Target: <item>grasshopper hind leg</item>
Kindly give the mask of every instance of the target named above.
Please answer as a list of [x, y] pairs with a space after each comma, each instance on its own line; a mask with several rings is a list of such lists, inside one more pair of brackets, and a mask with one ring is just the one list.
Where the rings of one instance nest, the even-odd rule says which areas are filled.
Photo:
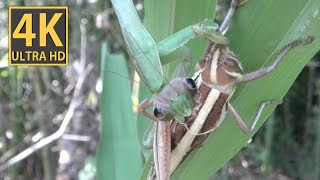
[[270, 73], [274, 70], [276, 69], [276, 68], [284, 58], [291, 50], [295, 48], [303, 45], [307, 45], [313, 42], [315, 37], [311, 36], [304, 37], [306, 38], [296, 40], [290, 43], [283, 48], [282, 49], [271, 66], [261, 68], [253, 72], [242, 75], [236, 82], [237, 83], [242, 83], [247, 82], [258, 79]]
[[232, 115], [236, 122], [238, 126], [242, 131], [243, 133], [248, 134], [252, 133], [255, 127], [257, 122], [258, 122], [259, 118], [260, 117], [262, 112], [266, 106], [267, 105], [278, 105], [282, 103], [282, 100], [277, 100], [273, 99], [271, 100], [267, 100], [262, 102], [259, 107], [250, 126], [244, 121], [234, 107], [229, 102], [228, 108], [228, 112]]

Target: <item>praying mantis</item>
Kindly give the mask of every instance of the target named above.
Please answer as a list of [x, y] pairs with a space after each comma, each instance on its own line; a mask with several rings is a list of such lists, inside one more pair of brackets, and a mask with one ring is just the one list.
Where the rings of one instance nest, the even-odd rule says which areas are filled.
[[[122, 32], [129, 54], [135, 65], [136, 70], [152, 94], [158, 92], [164, 84], [161, 65], [167, 62], [174, 60], [169, 56], [177, 57], [177, 53], [182, 62], [174, 73], [176, 77], [183, 76], [186, 74], [190, 66], [191, 56], [188, 48], [184, 46], [188, 41], [194, 38], [205, 38], [211, 41], [221, 44], [228, 44], [227, 39], [219, 33], [217, 24], [212, 21], [207, 20], [195, 25], [186, 28], [156, 44], [151, 37], [142, 24], [136, 12], [131, 0], [122, 1], [118, 0], [111, 0], [121, 26]], [[156, 122], [154, 143], [153, 147], [154, 151], [154, 156], [156, 169], [159, 179], [169, 179], [169, 166], [163, 165], [170, 161], [170, 121], [173, 119], [184, 121], [184, 117], [190, 116], [193, 108], [193, 96], [195, 89], [195, 82], [190, 78], [177, 78], [168, 83], [163, 89], [153, 100], [146, 100], [142, 102], [139, 108], [141, 113], [150, 119]], [[149, 114], [145, 109], [154, 105], [154, 115]]]
[[[215, 38], [211, 39], [206, 36], [208, 31], [202, 34], [198, 37], [205, 37], [216, 43], [209, 46], [204, 58], [198, 65], [195, 77], [197, 85], [197, 88], [207, 86], [208, 91], [216, 91], [217, 99], [221, 94], [225, 94], [226, 96], [223, 103], [218, 107], [223, 110], [227, 110], [232, 113], [232, 115], [236, 117], [237, 122], [239, 126], [243, 131], [248, 133], [251, 132], [257, 119], [263, 108], [267, 104], [277, 104], [279, 101], [267, 101], [260, 106], [259, 110], [253, 124], [250, 129], [244, 124], [243, 124], [239, 115], [235, 112], [233, 107], [227, 103], [232, 94], [234, 90], [234, 85], [238, 83], [256, 79], [265, 75], [272, 71], [282, 59], [285, 54], [292, 48], [302, 44], [309, 44], [312, 40], [312, 38], [301, 40], [295, 41], [284, 48], [280, 52], [280, 54], [274, 64], [267, 70], [256, 71], [252, 73], [243, 75], [237, 72], [238, 70], [242, 70], [241, 64], [229, 49], [224, 45], [227, 45], [227, 41], [219, 32], [214, 30], [218, 30], [216, 26], [211, 26], [211, 28], [207, 28], [215, 31], [210, 31], [209, 36]], [[162, 76], [160, 77], [161, 81], [158, 81], [160, 79], [152, 79], [153, 77], [148, 80], [148, 77], [143, 77], [147, 74], [142, 71], [149, 69], [142, 66], [149, 63], [151, 57], [154, 57], [151, 52], [155, 52], [160, 56], [155, 56], [155, 62], [152, 61], [147, 67], [152, 67], [161, 73], [161, 55], [167, 56], [171, 53], [173, 49], [177, 49], [178, 52], [188, 52], [183, 45], [192, 38], [188, 38], [196, 35], [188, 36], [184, 36], [183, 41], [178, 41], [174, 35], [157, 44], [144, 40], [148, 46], [144, 48], [144, 44], [139, 44], [139, 38], [132, 33], [135, 31], [130, 31], [130, 27], [123, 25], [122, 28], [123, 34], [132, 58], [138, 60], [135, 61], [137, 70], [142, 78], [153, 93], [158, 91], [163, 85], [163, 80]], [[153, 105], [153, 103], [149, 101], [145, 101], [142, 105], [142, 112], [151, 119], [157, 122], [157, 128], [160, 128], [155, 132], [159, 132], [159, 135], [170, 134], [170, 124], [167, 122], [170, 118], [166, 118], [166, 113], [162, 111], [157, 111], [159, 110], [156, 106], [155, 110], [154, 115], [144, 113], [144, 109]], [[231, 65], [229, 68], [233, 70], [226, 73], [232, 77], [230, 81], [224, 83], [229, 86], [220, 86], [219, 83], [217, 85], [217, 78], [219, 74], [215, 70], [219, 67], [218, 65], [218, 61], [221, 54], [225, 54], [227, 57], [225, 62]], [[160, 164], [156, 164], [167, 160], [170, 156], [167, 156], [162, 159], [158, 157], [156, 158], [155, 163], [157, 167], [155, 167], [156, 175], [158, 179], [168, 179], [168, 166], [164, 166]], [[220, 28], [220, 31], [223, 32], [227, 26], [228, 22], [231, 18], [236, 6], [236, 1], [232, 1], [234, 4], [228, 14], [226, 19]], [[206, 102], [206, 97], [200, 88], [199, 92], [205, 99], [199, 101], [203, 101], [200, 107], [198, 101], [196, 107], [200, 113]], [[155, 143], [156, 145], [157, 151], [161, 151], [166, 145], [162, 147], [160, 143]], [[168, 49], [168, 51], [162, 51], [161, 44], [165, 45], [165, 47], [173, 47]], [[204, 132], [199, 129], [198, 131], [190, 135], [195, 136], [198, 134]], [[165, 42], [174, 42], [175, 45], [170, 46]], [[168, 88], [172, 88], [174, 90], [175, 84], [171, 84]], [[189, 111], [187, 114], [181, 115], [186, 117], [191, 115]], [[192, 81], [190, 84], [191, 90], [194, 90]], [[206, 121], [207, 117], [199, 117], [204, 121]], [[205, 75], [207, 74], [211, 74], [211, 72], [215, 72], [213, 76]], [[156, 81], [158, 85], [151, 85], [151, 83]], [[143, 35], [142, 30], [136, 34]], [[191, 147], [187, 147], [185, 151], [189, 151]], [[125, 11], [124, 5], [121, 5], [123, 11]], [[175, 146], [179, 146], [179, 141], [177, 141]], [[182, 66], [181, 70], [185, 70], [185, 66]], [[182, 121], [181, 116], [176, 119]], [[180, 164], [181, 160], [178, 160], [176, 164]], [[221, 113], [217, 115], [222, 119]], [[113, 0], [113, 4], [115, 7], [116, 2]], [[219, 123], [214, 126], [214, 128], [218, 127]], [[129, 21], [136, 24], [140, 24], [133, 21]], [[150, 57], [147, 59], [142, 60], [145, 57]], [[214, 101], [210, 108], [216, 103]], [[124, 3], [131, 3], [129, 2], [121, 1]], [[138, 45], [138, 50], [134, 45]], [[159, 117], [164, 119], [159, 121]], [[192, 119], [196, 122], [196, 117]], [[199, 145], [204, 142], [199, 141]], [[121, 25], [121, 16], [119, 19]], [[167, 60], [163, 60], [163, 62], [168, 62]], [[182, 154], [182, 158], [186, 155]], [[189, 139], [188, 141], [194, 142]], [[191, 32], [189, 29], [187, 32]], [[237, 71], [233, 71], [234, 68]], [[182, 128], [186, 130], [184, 126]], [[189, 127], [191, 131], [193, 129]], [[168, 140], [167, 143], [171, 143]], [[178, 157], [175, 154], [174, 157]], [[139, 28], [143, 29], [142, 26]], [[183, 92], [186, 90], [184, 88]], [[171, 118], [173, 118], [172, 113]], [[203, 126], [201, 124], [200, 128]], [[162, 168], [164, 170], [159, 170]], [[141, 63], [138, 62], [141, 60]], [[202, 28], [200, 32], [202, 32]], [[214, 34], [214, 36], [210, 35]], [[215, 67], [215, 69], [211, 67]], [[183, 139], [182, 137], [180, 141]], [[181, 34], [185, 35], [184, 33]], [[180, 72], [176, 73], [179, 74]], [[165, 149], [167, 151], [169, 150]]]

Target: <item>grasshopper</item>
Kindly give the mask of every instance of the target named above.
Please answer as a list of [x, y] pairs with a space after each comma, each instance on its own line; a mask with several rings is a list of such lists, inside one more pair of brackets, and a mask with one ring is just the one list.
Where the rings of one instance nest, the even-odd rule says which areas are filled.
[[[212, 21], [207, 20], [186, 28], [178, 32], [156, 44], [141, 22], [136, 12], [131, 0], [111, 0], [120, 24], [125, 43], [130, 57], [134, 61], [135, 68], [140, 77], [144, 82], [151, 93], [156, 94], [154, 98], [144, 100], [139, 106], [139, 112], [156, 122], [155, 128], [154, 143], [153, 142], [155, 168], [158, 179], [163, 180], [170, 179], [169, 168], [171, 147], [170, 122], [174, 119], [177, 121], [184, 121], [184, 118], [190, 116], [194, 107], [194, 96], [196, 92], [196, 85], [193, 79], [184, 77], [191, 65], [191, 54], [189, 50], [185, 45], [189, 40], [196, 38], [204, 38], [217, 43], [227, 45], [228, 41], [218, 30], [218, 25]], [[177, 68], [174, 74], [175, 79], [169, 82], [163, 78], [162, 69], [162, 65], [173, 60], [180, 60], [181, 64]], [[148, 113], [146, 109], [150, 107], [154, 107], [153, 114]]]
[[[196, 103], [191, 116], [185, 118], [185, 123], [188, 125], [180, 124], [174, 125], [171, 129], [171, 153], [170, 174], [174, 171], [189, 153], [204, 143], [210, 133], [220, 126], [224, 119], [227, 112], [229, 112], [233, 117], [242, 132], [248, 135], [253, 131], [258, 120], [263, 110], [266, 105], [278, 105], [283, 101], [272, 99], [261, 102], [261, 103], [251, 124], [252, 125], [247, 125], [233, 106], [229, 101], [232, 96], [237, 84], [248, 82], [261, 78], [272, 72], [290, 50], [301, 45], [309, 45], [314, 39], [313, 37], [309, 36], [303, 39], [299, 39], [292, 42], [282, 48], [271, 66], [262, 68], [250, 73], [243, 73], [243, 69], [241, 63], [232, 51], [225, 45], [211, 42], [208, 47], [203, 57], [196, 66], [195, 70], [195, 74], [193, 78], [196, 82], [198, 91], [194, 99]], [[239, 4], [238, 0], [232, 0], [230, 8], [222, 24], [219, 29], [223, 35], [226, 31], [230, 20]]]

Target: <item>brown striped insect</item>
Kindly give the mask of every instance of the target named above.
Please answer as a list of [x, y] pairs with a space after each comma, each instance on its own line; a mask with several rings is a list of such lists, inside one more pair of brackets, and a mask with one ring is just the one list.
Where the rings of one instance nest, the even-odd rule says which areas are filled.
[[[272, 72], [283, 59], [290, 50], [301, 45], [308, 45], [315, 39], [310, 36], [305, 38], [293, 41], [281, 49], [275, 60], [271, 66], [262, 68], [250, 73], [243, 73], [243, 69], [241, 63], [228, 46], [211, 42], [206, 51], [203, 57], [196, 66], [195, 70], [195, 74], [193, 78], [196, 82], [197, 86], [197, 93], [194, 98], [196, 104], [191, 116], [185, 118], [184, 124], [180, 124], [173, 121], [171, 123], [171, 155], [170, 170], [170, 174], [177, 168], [190, 152], [204, 143], [210, 133], [220, 126], [224, 119], [227, 112], [232, 115], [236, 123], [244, 134], [250, 134], [253, 130], [263, 110], [266, 105], [279, 105], [283, 100], [276, 100], [272, 99], [266, 100], [261, 103], [251, 124], [247, 125], [233, 106], [229, 101], [232, 96], [237, 84], [248, 82], [261, 78]], [[238, 5], [238, 0], [232, 0], [230, 9], [219, 30], [225, 33], [230, 20]], [[152, 168], [149, 174], [149, 179], [158, 179]]]
[[[210, 132], [218, 128], [223, 121], [227, 112], [229, 112], [243, 133], [250, 134], [253, 130], [263, 110], [266, 105], [277, 105], [283, 102], [280, 100], [276, 100], [272, 99], [261, 102], [255, 115], [251, 125], [247, 125], [233, 106], [229, 101], [232, 96], [237, 84], [243, 83], [255, 80], [265, 76], [273, 71], [290, 50], [301, 45], [307, 45], [313, 42], [314, 38], [310, 36], [306, 37], [306, 38], [293, 41], [281, 49], [275, 60], [271, 66], [262, 68], [250, 73], [243, 73], [243, 69], [241, 63], [232, 51], [227, 46], [214, 43], [211, 43], [207, 49], [204, 56], [196, 66], [194, 79], [196, 80], [198, 91], [197, 95], [195, 96], [196, 106], [193, 111], [192, 116], [186, 118], [185, 121], [188, 131], [185, 126], [179, 124], [172, 128], [171, 145], [172, 150], [171, 155], [170, 172], [172, 173], [182, 161], [190, 152], [204, 143]], [[229, 11], [228, 16], [231, 17], [236, 8], [237, 0], [232, 0], [233, 5]], [[221, 26], [220, 31], [224, 33], [226, 26]]]
[[275, 100], [273, 99], [267, 100], [261, 103], [251, 125], [247, 125], [233, 106], [229, 101], [232, 96], [237, 84], [248, 82], [258, 79], [272, 72], [277, 66], [288, 52], [295, 47], [309, 44], [313, 41], [313, 37], [308, 37], [294, 41], [283, 48], [282, 49], [274, 62], [271, 66], [262, 68], [250, 73], [242, 74], [242, 66], [240, 62], [228, 47], [215, 44], [211, 46], [208, 52], [197, 65], [195, 74], [198, 91], [197, 95], [195, 96], [196, 106], [193, 111], [192, 116], [187, 117], [185, 121], [187, 128], [183, 125], [179, 124], [175, 126], [171, 133], [171, 149], [172, 147], [170, 170], [172, 173], [185, 157], [189, 153], [203, 143], [211, 132], [220, 126], [224, 119], [227, 112], [229, 112], [233, 117], [236, 123], [244, 134], [250, 134], [253, 130], [265, 106], [271, 104], [275, 105], [280, 104], [283, 100]]

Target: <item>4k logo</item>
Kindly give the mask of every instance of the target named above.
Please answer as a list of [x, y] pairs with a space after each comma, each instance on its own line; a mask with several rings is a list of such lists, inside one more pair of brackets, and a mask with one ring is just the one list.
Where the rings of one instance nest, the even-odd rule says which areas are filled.
[[9, 65], [15, 66], [19, 65], [40, 66], [55, 66], [68, 65], [68, 7], [62, 6], [55, 7], [51, 6], [41, 6], [37, 7], [33, 6], [29, 7], [27, 6], [21, 7], [15, 6], [17, 7], [9, 7]]

